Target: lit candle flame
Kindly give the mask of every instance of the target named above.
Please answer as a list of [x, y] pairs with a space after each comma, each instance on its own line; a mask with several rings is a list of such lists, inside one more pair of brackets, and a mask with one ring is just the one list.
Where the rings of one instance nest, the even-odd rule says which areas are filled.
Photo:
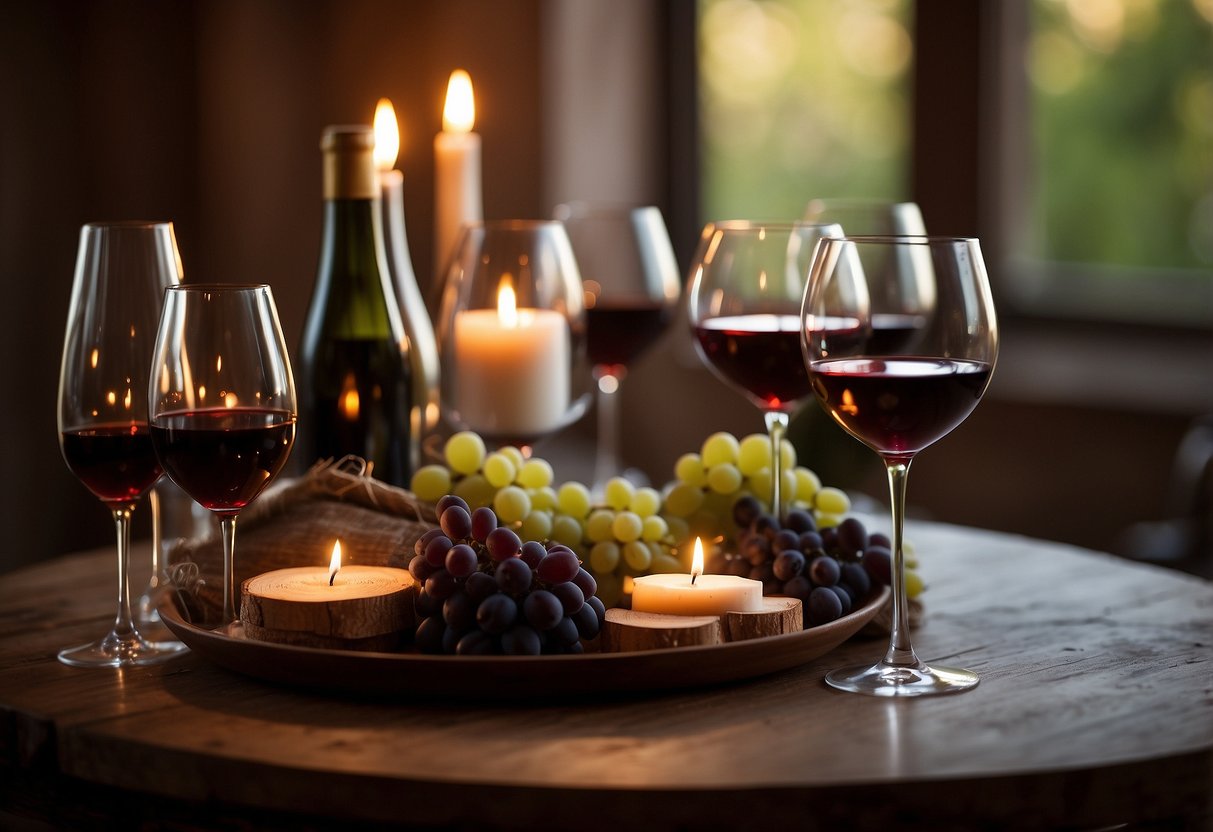
[[499, 320], [503, 327], [513, 329], [518, 327], [519, 319], [516, 303], [516, 296], [508, 277], [502, 280], [498, 296], [498, 312]]
[[335, 541], [330, 562], [329, 585], [332, 586], [334, 584], [335, 578], [341, 567], [342, 551], [339, 539]]
[[400, 148], [400, 132], [397, 118], [391, 100], [382, 97], [377, 103], [373, 123], [375, 142], [373, 153], [374, 163], [379, 171], [391, 170], [397, 162]]
[[704, 553], [701, 538], [696, 537], [693, 552], [691, 572], [691, 584], [693, 586], [697, 578], [703, 573], [704, 565]]
[[456, 69], [450, 76], [443, 115], [443, 131], [465, 133], [470, 132], [474, 126], [475, 116], [474, 94], [469, 74], [464, 69]]
[[339, 407], [342, 415], [347, 421], [354, 422], [358, 421], [360, 413], [360, 398], [352, 372], [347, 374], [343, 384]]

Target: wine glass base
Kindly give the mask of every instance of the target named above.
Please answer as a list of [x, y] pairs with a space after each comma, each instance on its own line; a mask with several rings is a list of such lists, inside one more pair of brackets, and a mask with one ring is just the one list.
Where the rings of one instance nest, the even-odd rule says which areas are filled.
[[187, 650], [187, 646], [178, 641], [156, 642], [148, 641], [136, 632], [123, 636], [111, 631], [107, 636], [99, 641], [59, 651], [58, 659], [65, 664], [77, 667], [120, 667], [152, 665], [169, 660]]
[[957, 693], [972, 689], [980, 682], [977, 674], [964, 669], [941, 667], [931, 667], [921, 662], [913, 666], [900, 666], [888, 664], [882, 661], [874, 665], [859, 665], [840, 668], [829, 673], [825, 678], [827, 684], [839, 690], [881, 697], [911, 697]]

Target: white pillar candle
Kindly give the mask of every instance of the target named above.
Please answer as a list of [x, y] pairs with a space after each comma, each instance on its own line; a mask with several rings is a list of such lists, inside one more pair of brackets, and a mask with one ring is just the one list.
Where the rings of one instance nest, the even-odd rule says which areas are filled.
[[755, 612], [762, 609], [762, 582], [731, 575], [702, 574], [704, 560], [702, 542], [696, 538], [691, 574], [656, 574], [634, 578], [632, 592], [632, 611], [690, 616], [709, 615], [719, 616], [729, 612]]
[[481, 137], [472, 131], [475, 117], [474, 99], [470, 77], [464, 70], [455, 70], [450, 77], [443, 117], [443, 130], [435, 137], [435, 193], [433, 271], [436, 285], [441, 285], [464, 224], [483, 220], [481, 173]]
[[570, 403], [570, 338], [567, 320], [554, 309], [516, 309], [512, 286], [502, 285], [497, 309], [464, 310], [456, 314], [454, 324], [454, 404], [460, 421], [476, 432], [523, 439], [549, 433], [563, 424]]

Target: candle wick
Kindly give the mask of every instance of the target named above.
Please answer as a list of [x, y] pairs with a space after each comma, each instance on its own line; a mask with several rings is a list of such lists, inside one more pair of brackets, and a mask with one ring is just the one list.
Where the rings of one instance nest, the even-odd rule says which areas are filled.
[[335, 578], [338, 570], [331, 571], [329, 582], [328, 581], [329, 586], [334, 586]]
[[692, 573], [691, 578], [691, 584], [693, 587], [698, 576], [698, 573]]

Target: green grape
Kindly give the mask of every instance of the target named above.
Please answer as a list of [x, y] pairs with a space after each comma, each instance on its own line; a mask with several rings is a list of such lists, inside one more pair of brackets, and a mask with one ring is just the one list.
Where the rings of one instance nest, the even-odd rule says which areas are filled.
[[518, 483], [524, 487], [534, 489], [550, 486], [554, 476], [552, 466], [545, 460], [537, 458], [528, 459], [518, 470], [517, 477]]
[[676, 462], [674, 471], [678, 480], [693, 486], [700, 487], [706, 484], [707, 474], [700, 455], [695, 453], [688, 453], [681, 456]]
[[738, 467], [743, 475], [750, 476], [765, 468], [769, 468], [771, 464], [771, 440], [767, 435], [754, 433], [749, 435], [742, 439], [739, 445], [739, 455]]
[[638, 540], [642, 535], [643, 523], [640, 517], [631, 511], [621, 511], [616, 514], [612, 527], [615, 538], [620, 541], [626, 543]]
[[709, 510], [702, 508], [692, 515], [689, 519], [691, 534], [703, 538], [714, 538], [722, 532], [719, 515]]
[[641, 536], [643, 540], [651, 542], [660, 540], [666, 536], [669, 532], [669, 527], [664, 519], [657, 515], [652, 515], [644, 518], [642, 528]]
[[674, 516], [686, 518], [696, 512], [702, 504], [704, 498], [703, 491], [698, 487], [683, 483], [679, 483], [666, 495], [665, 504], [668, 512]]
[[571, 547], [577, 546], [581, 543], [583, 535], [583, 527], [578, 518], [563, 514], [556, 514], [552, 522], [551, 539]]
[[514, 482], [517, 470], [512, 460], [502, 452], [495, 452], [488, 455], [483, 464], [483, 473], [487, 480], [496, 488], [503, 488]]
[[812, 470], [802, 467], [798, 467], [794, 469], [797, 484], [795, 494], [796, 499], [808, 503], [812, 503], [817, 493], [821, 489], [822, 485], [819, 478]]
[[472, 509], [491, 505], [497, 491], [487, 480], [484, 476], [478, 473], [474, 473], [464, 477], [454, 484], [451, 493], [463, 498]]
[[724, 463], [737, 464], [739, 454], [739, 444], [737, 440], [732, 434], [725, 432], [717, 432], [708, 437], [702, 446], [701, 455], [704, 466], [709, 469], [718, 464]]
[[596, 573], [603, 575], [614, 572], [619, 564], [621, 557], [621, 549], [618, 543], [611, 541], [602, 541], [595, 544], [590, 550], [589, 561], [591, 569]]
[[794, 470], [790, 468], [784, 468], [782, 471], [782, 491], [781, 500], [786, 504], [796, 492], [797, 488], [797, 478]]
[[791, 470], [795, 468], [797, 460], [797, 455], [794, 446], [787, 438], [781, 439], [781, 463], [783, 470]]
[[623, 592], [622, 579], [612, 571], [596, 573], [597, 589], [596, 595], [607, 608], [618, 606], [623, 599]]
[[440, 498], [450, 492], [452, 483], [450, 471], [447, 467], [441, 465], [433, 464], [421, 467], [414, 474], [411, 480], [410, 488], [419, 499], [429, 502], [435, 502]]
[[612, 508], [618, 511], [627, 509], [635, 492], [634, 486], [627, 480], [621, 477], [614, 477], [607, 481], [604, 492], [605, 503]]
[[916, 550], [914, 545], [911, 541], [903, 539], [902, 544], [902, 548], [904, 564], [907, 569], [914, 569], [918, 568], [920, 564], [916, 554]]
[[528, 493], [531, 498], [533, 509], [538, 510], [552, 511], [556, 509], [558, 504], [558, 497], [556, 491], [548, 485], [543, 487], [532, 489], [528, 489]]
[[671, 555], [665, 554], [653, 557], [649, 570], [652, 574], [676, 574], [684, 571], [683, 567], [680, 561]]
[[530, 498], [524, 490], [517, 486], [510, 485], [499, 490], [493, 500], [493, 509], [501, 521], [508, 524], [518, 522], [531, 513], [532, 509]]
[[646, 518], [654, 515], [659, 511], [661, 503], [661, 496], [655, 489], [648, 487], [636, 488], [629, 504], [628, 508], [642, 518]]
[[468, 475], [473, 474], [480, 470], [486, 455], [486, 447], [480, 436], [472, 431], [464, 431], [452, 435], [446, 443], [444, 453], [448, 466], [457, 473]]
[[818, 530], [835, 527], [839, 525], [843, 519], [843, 515], [817, 511], [814, 515], [815, 520]]
[[550, 538], [552, 528], [552, 517], [547, 511], [537, 510], [532, 510], [522, 521], [519, 531], [520, 538], [525, 541], [542, 541]]
[[773, 478], [769, 468], [764, 468], [748, 477], [748, 483], [749, 489], [753, 496], [766, 506], [769, 507], [773, 496], [772, 487]]
[[673, 555], [670, 547], [660, 542], [654, 541], [643, 541], [650, 551], [651, 555], [655, 558], [665, 555], [666, 556]]
[[908, 598], [915, 598], [921, 594], [925, 588], [923, 580], [918, 573], [910, 569], [905, 569], [904, 576], [905, 590]]
[[513, 464], [516, 470], [521, 468], [525, 461], [525, 457], [519, 448], [507, 445], [499, 448], [497, 452], [507, 456]]
[[730, 494], [736, 491], [741, 487], [742, 479], [741, 473], [735, 464], [727, 462], [722, 462], [711, 467], [708, 472], [708, 484], [711, 490], [718, 494]]
[[688, 539], [690, 534], [689, 526], [686, 520], [681, 517], [677, 517], [667, 513], [660, 516], [666, 523], [671, 537], [676, 544], [680, 544]]
[[591, 503], [591, 497], [588, 488], [579, 482], [567, 482], [559, 487], [557, 494], [558, 499], [557, 506], [560, 511], [569, 516], [578, 519], [586, 517], [590, 511]]
[[849, 497], [840, 489], [828, 486], [820, 489], [815, 496], [814, 503], [816, 509], [821, 512], [829, 514], [843, 515], [850, 510], [851, 504]]
[[652, 552], [646, 545], [637, 541], [632, 541], [624, 544], [622, 548], [623, 561], [629, 569], [641, 572], [648, 569], [652, 561]]
[[614, 535], [612, 526], [615, 520], [615, 513], [607, 509], [597, 509], [592, 511], [586, 523], [586, 533], [587, 539], [594, 543], [612, 540]]

